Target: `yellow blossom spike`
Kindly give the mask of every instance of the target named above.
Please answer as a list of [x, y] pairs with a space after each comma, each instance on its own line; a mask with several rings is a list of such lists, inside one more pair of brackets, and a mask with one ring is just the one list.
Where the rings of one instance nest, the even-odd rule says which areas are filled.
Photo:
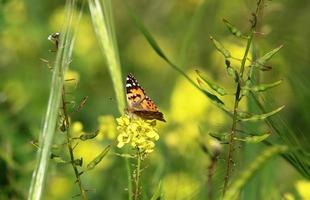
[[159, 138], [158, 130], [155, 128], [156, 124], [152, 121], [146, 120], [139, 118], [131, 118], [127, 115], [120, 116], [122, 117], [116, 119], [118, 125], [117, 128], [119, 134], [117, 138], [117, 143], [118, 141], [117, 148], [121, 148], [127, 144], [130, 144], [130, 146], [137, 149], [144, 155], [146, 155], [150, 153], [154, 150], [155, 146], [154, 140], [156, 142]]

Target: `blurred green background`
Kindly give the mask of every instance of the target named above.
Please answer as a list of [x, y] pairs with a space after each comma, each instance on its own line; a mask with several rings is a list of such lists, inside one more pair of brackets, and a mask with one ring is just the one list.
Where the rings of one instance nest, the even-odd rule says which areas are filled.
[[[48, 51], [54, 47], [47, 39], [49, 34], [60, 31], [63, 22], [64, 2], [59, 0], [50, 1], [18, 0], [2, 0], [0, 6], [0, 179], [0, 199], [26, 199], [31, 178], [36, 163], [36, 148], [29, 142], [38, 140], [41, 127], [46, 110], [51, 78], [51, 72], [46, 64], [41, 59], [53, 61], [55, 53]], [[209, 160], [199, 147], [197, 140], [208, 132], [228, 130], [231, 126], [231, 119], [221, 111], [162, 60], [149, 45], [143, 36], [133, 25], [121, 0], [114, 0], [113, 4], [116, 32], [122, 67], [123, 80], [128, 73], [133, 73], [148, 94], [156, 103], [165, 116], [167, 123], [158, 123], [160, 139], [156, 144], [155, 150], [145, 162], [145, 168], [142, 175], [143, 198], [148, 200], [162, 179], [165, 199], [206, 199], [206, 188], [207, 168]], [[232, 92], [233, 84], [227, 76], [222, 58], [214, 48], [209, 39], [210, 34], [219, 40], [237, 57], [242, 57], [245, 43], [231, 36], [222, 22], [222, 18], [228, 19], [242, 30], [247, 30], [251, 13], [255, 7], [255, 0], [234, 1], [214, 0], [156, 0], [134, 0], [130, 4], [141, 18], [152, 34], [168, 56], [191, 76], [195, 78], [194, 70], [199, 69]], [[310, 94], [309, 86], [310, 2], [305, 0], [293, 1], [288, 0], [267, 2], [260, 28], [264, 35], [258, 34], [255, 40], [260, 55], [284, 43], [284, 47], [272, 61], [273, 71], [261, 73], [259, 78], [264, 82], [271, 82], [282, 78], [284, 83], [266, 93], [265, 103], [267, 108], [274, 108], [281, 105], [286, 105], [286, 109], [276, 116], [288, 127], [282, 126], [283, 130], [291, 129], [300, 141], [309, 149]], [[99, 129], [102, 133], [93, 141], [80, 143], [75, 152], [77, 156], [82, 156], [86, 164], [108, 144], [115, 144], [117, 135], [114, 118], [119, 116], [111, 79], [103, 56], [100, 51], [92, 26], [88, 7], [86, 4], [80, 24], [69, 72], [67, 76], [78, 80], [77, 87], [72, 87], [68, 99], [78, 102], [85, 96], [90, 97], [82, 111], [72, 116], [72, 128], [77, 135], [84, 131], [90, 132]], [[310, 199], [310, 184], [284, 159], [277, 157], [265, 165], [248, 185], [240, 198], [245, 199]], [[84, 184], [89, 191], [89, 199], [126, 199], [127, 180], [124, 160], [111, 152], [94, 171], [82, 176]], [[71, 166], [50, 162], [49, 172], [46, 190], [43, 199], [68, 199], [78, 193]], [[237, 172], [253, 160], [266, 147], [262, 144], [254, 144], [253, 147], [241, 147], [236, 150], [238, 157], [235, 168]], [[214, 193], [221, 193], [222, 177], [215, 177], [218, 186]], [[56, 133], [55, 143], [60, 143], [64, 138], [63, 133]], [[224, 98], [226, 105], [232, 106], [233, 95]], [[224, 156], [219, 161], [219, 165], [224, 164]], [[263, 129], [260, 124], [252, 129]], [[114, 146], [112, 152], [120, 151]], [[246, 101], [242, 107], [246, 108]]]

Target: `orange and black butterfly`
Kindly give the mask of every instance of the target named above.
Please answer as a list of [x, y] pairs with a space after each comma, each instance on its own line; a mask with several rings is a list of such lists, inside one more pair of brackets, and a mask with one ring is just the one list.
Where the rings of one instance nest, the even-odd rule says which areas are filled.
[[132, 74], [127, 75], [126, 84], [126, 94], [128, 106], [127, 110], [129, 114], [133, 114], [147, 120], [151, 120], [154, 119], [166, 122], [163, 115], [164, 114], [159, 111], [158, 111], [157, 107], [153, 101], [146, 95], [143, 89], [139, 84]]

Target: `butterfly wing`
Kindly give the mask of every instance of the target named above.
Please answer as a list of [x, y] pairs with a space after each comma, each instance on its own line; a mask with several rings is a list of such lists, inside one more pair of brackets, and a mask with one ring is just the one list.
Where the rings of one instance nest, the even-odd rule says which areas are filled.
[[135, 79], [133, 75], [129, 74], [127, 77], [126, 82], [126, 92], [128, 107], [128, 111], [142, 118], [147, 119], [156, 119], [161, 121], [165, 121], [162, 113], [158, 111], [157, 107], [153, 101], [146, 95], [143, 89], [139, 84], [137, 80]]
[[145, 93], [143, 89], [144, 88], [141, 88], [137, 80], [130, 74], [127, 76], [126, 83], [126, 95], [127, 99], [128, 107], [129, 110], [138, 109], [142, 109], [141, 103], [145, 97]]

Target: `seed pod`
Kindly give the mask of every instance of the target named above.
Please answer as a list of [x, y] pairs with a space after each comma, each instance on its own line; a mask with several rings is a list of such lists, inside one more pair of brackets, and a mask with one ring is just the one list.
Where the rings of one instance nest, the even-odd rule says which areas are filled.
[[228, 21], [225, 19], [223, 19], [223, 21], [230, 32], [234, 35], [239, 38], [247, 39], [247, 37], [238, 29], [234, 26]]
[[[214, 91], [223, 96], [226, 95], [227, 95], [227, 93], [224, 89], [213, 82], [212, 82], [206, 78], [207, 77], [201, 75], [199, 71], [200, 70], [195, 70], [200, 79], [204, 81], [205, 84], [210, 85], [208, 86], [214, 90]], [[203, 86], [203, 83], [198, 79], [197, 79], [200, 86]]]
[[220, 141], [223, 142], [227, 142], [229, 139], [229, 134], [226, 132], [222, 133], [214, 132], [209, 132], [208, 134], [214, 138], [215, 138]]
[[238, 117], [243, 118], [248, 118], [252, 116], [253, 115], [247, 112], [239, 111], [237, 113]]
[[110, 145], [108, 146], [98, 155], [89, 163], [87, 165], [86, 171], [88, 171], [94, 169], [96, 165], [100, 163], [101, 161], [106, 155], [109, 151], [110, 149]]
[[261, 135], [256, 135], [248, 136], [244, 138], [234, 138], [234, 140], [242, 141], [248, 143], [258, 143], [266, 139], [270, 136], [270, 133], [266, 133]]
[[50, 158], [56, 163], [66, 164], [70, 162], [66, 161], [61, 157], [57, 155], [53, 154], [51, 154]]
[[211, 40], [218, 51], [226, 58], [230, 58], [231, 56], [230, 52], [219, 42], [216, 40], [211, 36], [210, 35], [210, 40]]
[[245, 83], [245, 86], [243, 87], [242, 88], [241, 94], [244, 96], [246, 96], [248, 93], [250, 89], [251, 81], [250, 79], [247, 79]]
[[269, 60], [277, 53], [278, 53], [278, 52], [283, 46], [284, 45], [280, 45], [280, 46], [274, 49], [267, 53], [263, 56], [255, 61], [257, 62], [256, 63], [260, 64], [258, 65], [263, 65]]
[[282, 106], [268, 113], [261, 114], [257, 115], [253, 115], [250, 117], [246, 118], [238, 117], [240, 121], [255, 121], [262, 120], [266, 119], [266, 118], [271, 116], [277, 113], [282, 110], [285, 106]]
[[81, 135], [80, 135], [79, 139], [83, 141], [95, 138], [100, 132], [98, 129], [96, 132], [90, 133], [84, 133]]
[[278, 80], [280, 81], [277, 81], [273, 83], [265, 84], [261, 84], [254, 86], [250, 88], [248, 88], [252, 91], [257, 92], [261, 92], [274, 87], [282, 83], [282, 80]]
[[245, 142], [248, 143], [258, 143], [266, 139], [270, 136], [270, 133], [268, 133], [261, 135], [249, 136], [245, 138]]

